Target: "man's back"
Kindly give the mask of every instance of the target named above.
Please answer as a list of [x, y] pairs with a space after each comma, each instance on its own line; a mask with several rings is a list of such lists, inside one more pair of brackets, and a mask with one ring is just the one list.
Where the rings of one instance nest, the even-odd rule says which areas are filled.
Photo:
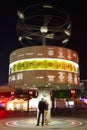
[[40, 101], [38, 106], [39, 110], [43, 110], [42, 111], [44, 110], [46, 106], [44, 101]]

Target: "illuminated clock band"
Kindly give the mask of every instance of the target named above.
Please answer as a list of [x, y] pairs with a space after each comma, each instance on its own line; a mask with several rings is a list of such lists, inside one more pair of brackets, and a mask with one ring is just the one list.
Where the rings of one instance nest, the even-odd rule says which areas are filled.
[[34, 59], [29, 59], [19, 60], [11, 63], [9, 67], [10, 74], [12, 73], [24, 71], [31, 70], [60, 70], [64, 71], [71, 72], [78, 74], [79, 66], [78, 64], [72, 61], [60, 59], [52, 58], [32, 58]]

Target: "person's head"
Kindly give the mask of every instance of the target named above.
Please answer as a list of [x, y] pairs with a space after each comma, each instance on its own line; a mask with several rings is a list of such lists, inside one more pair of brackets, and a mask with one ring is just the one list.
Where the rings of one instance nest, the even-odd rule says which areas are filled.
[[45, 98], [41, 98], [42, 102], [44, 99]]

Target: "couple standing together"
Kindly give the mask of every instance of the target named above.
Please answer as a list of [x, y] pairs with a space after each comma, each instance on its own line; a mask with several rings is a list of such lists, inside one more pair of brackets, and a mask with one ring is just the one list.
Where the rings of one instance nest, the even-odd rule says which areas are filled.
[[38, 108], [39, 110], [37, 122], [37, 126], [39, 126], [41, 114], [42, 116], [42, 126], [44, 126], [44, 122], [47, 126], [48, 122], [47, 116], [48, 112], [48, 104], [47, 100], [44, 101], [43, 97], [40, 102], [39, 100]]

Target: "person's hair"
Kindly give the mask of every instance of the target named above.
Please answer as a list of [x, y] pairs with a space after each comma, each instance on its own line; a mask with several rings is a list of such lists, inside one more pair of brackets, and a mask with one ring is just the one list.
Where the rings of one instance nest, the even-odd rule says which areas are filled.
[[44, 100], [44, 98], [41, 98], [41, 100]]

